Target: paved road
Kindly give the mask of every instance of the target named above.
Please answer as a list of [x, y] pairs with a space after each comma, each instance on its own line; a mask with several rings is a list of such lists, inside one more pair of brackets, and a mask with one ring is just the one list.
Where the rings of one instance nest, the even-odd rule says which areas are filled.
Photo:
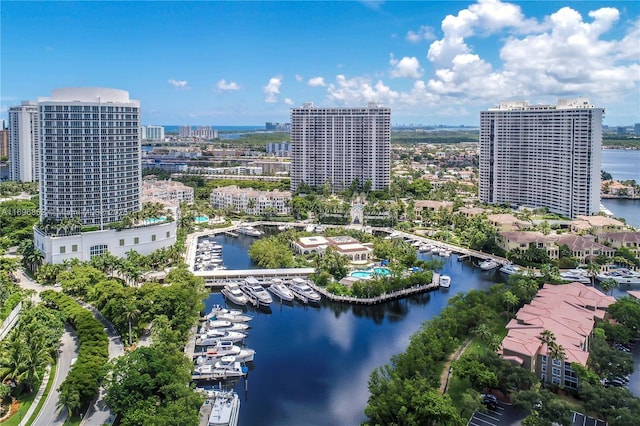
[[55, 377], [50, 377], [50, 380], [54, 380], [53, 384], [45, 402], [32, 425], [37, 426], [50, 426], [63, 425], [67, 418], [67, 409], [58, 409], [59, 394], [58, 389], [66, 377], [71, 368], [73, 359], [77, 358], [78, 351], [77, 338], [74, 331], [70, 326], [66, 325], [64, 334], [62, 335], [57, 367]]

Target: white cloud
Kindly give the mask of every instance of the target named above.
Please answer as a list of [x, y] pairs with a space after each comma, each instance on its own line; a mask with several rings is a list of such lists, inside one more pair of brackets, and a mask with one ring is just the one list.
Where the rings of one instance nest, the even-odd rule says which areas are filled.
[[309, 79], [308, 81], [308, 85], [314, 87], [324, 86], [326, 85], [323, 77], [319, 76], [318, 77], [314, 77]]
[[390, 61], [390, 65], [393, 67], [390, 72], [391, 77], [396, 78], [408, 78], [419, 79], [422, 75], [422, 70], [419, 63], [418, 59], [415, 57], [403, 57], [402, 59], [398, 60], [394, 58], [392, 53]]
[[302, 82], [304, 79], [301, 75], [297, 74], [294, 75], [296, 76], [294, 76], [297, 82]]
[[429, 26], [422, 26], [416, 31], [409, 30], [404, 38], [409, 41], [413, 43], [417, 43], [424, 40], [432, 40], [436, 38], [433, 29]]
[[289, 105], [293, 105], [294, 103], [292, 99], [290, 98], [286, 98], [282, 101], [286, 104]]
[[271, 103], [275, 103], [278, 99], [278, 95], [280, 94], [280, 89], [282, 82], [282, 76], [278, 75], [271, 78], [266, 86], [263, 87], [263, 92], [265, 95], [265, 102]]
[[356, 77], [348, 80], [344, 75], [337, 75], [335, 84], [329, 84], [327, 91], [328, 99], [334, 102], [345, 105], [361, 105], [370, 102], [379, 102], [383, 104], [389, 105], [400, 96], [398, 92], [394, 91], [379, 80], [374, 86], [369, 79], [362, 77]]
[[218, 90], [225, 91], [235, 91], [240, 89], [240, 87], [237, 83], [233, 82], [231, 82], [227, 83], [225, 79], [222, 79], [217, 82], [216, 86]]
[[171, 85], [176, 88], [181, 89], [189, 89], [188, 83], [186, 80], [182, 81], [180, 81], [173, 79], [169, 79], [168, 82]]
[[[618, 9], [606, 7], [592, 11], [585, 18], [571, 7], [563, 7], [540, 22], [524, 17], [519, 6], [495, 0], [481, 0], [456, 14], [447, 16], [442, 22], [443, 37], [431, 44], [427, 57], [433, 64], [435, 70], [426, 83], [425, 90], [453, 107], [463, 102], [480, 104], [495, 103], [501, 99], [528, 99], [544, 96], [546, 102], [554, 102], [557, 98], [571, 96], [587, 96], [597, 105], [602, 105], [605, 99], [628, 101], [637, 106], [637, 94], [640, 81], [640, 50], [637, 43], [640, 38], [640, 25], [636, 22], [630, 26], [626, 35], [617, 41], [608, 32], [617, 25], [620, 15]], [[499, 46], [500, 62], [491, 63], [472, 47], [476, 38], [492, 34], [500, 35], [503, 45]], [[402, 94], [401, 99], [405, 99], [407, 94]]]

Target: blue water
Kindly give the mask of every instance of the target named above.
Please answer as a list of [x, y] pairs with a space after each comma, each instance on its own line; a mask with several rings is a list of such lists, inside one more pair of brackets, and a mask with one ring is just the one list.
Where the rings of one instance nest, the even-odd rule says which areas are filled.
[[[405, 350], [411, 335], [419, 330], [421, 324], [439, 313], [449, 297], [474, 288], [486, 290], [495, 282], [502, 282], [505, 278], [496, 271], [483, 272], [467, 263], [458, 261], [454, 256], [445, 260], [443, 272], [453, 277], [450, 290], [441, 290], [373, 307], [342, 305], [323, 300], [319, 307], [273, 303], [269, 313], [249, 310], [254, 317], [245, 345], [256, 350], [256, 357], [248, 375], [248, 390], [245, 394], [245, 382], [239, 381], [235, 387], [241, 398], [240, 425], [288, 426], [292, 425], [357, 425], [366, 418], [363, 413], [368, 398], [367, 381], [372, 370], [389, 362], [391, 356]], [[222, 235], [214, 239], [223, 246], [222, 257], [228, 269], [244, 269], [255, 268], [247, 254], [248, 246], [256, 239], [242, 236], [238, 238]], [[215, 304], [225, 304], [224, 298], [214, 291], [206, 302], [207, 311]], [[419, 254], [419, 258], [430, 259], [430, 255]]]
[[206, 216], [197, 216], [199, 217], [195, 217], [194, 220], [197, 223], [201, 223], [208, 222], [209, 218]]
[[387, 276], [391, 275], [391, 271], [387, 268], [381, 267], [374, 267], [373, 269], [365, 270], [360, 270], [350, 273], [350, 277], [366, 279], [371, 278], [372, 275], [376, 275]]
[[635, 180], [636, 182], [640, 182], [640, 150], [602, 149], [601, 169], [611, 174], [614, 179], [619, 180]]
[[148, 218], [143, 221], [146, 224], [152, 224], [165, 221], [167, 217], [163, 216], [159, 218]]

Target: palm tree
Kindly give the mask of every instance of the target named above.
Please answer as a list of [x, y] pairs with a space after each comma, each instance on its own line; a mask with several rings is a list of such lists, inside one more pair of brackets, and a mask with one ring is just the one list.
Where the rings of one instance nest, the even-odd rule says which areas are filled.
[[134, 303], [129, 303], [126, 307], [124, 312], [125, 318], [128, 322], [129, 342], [129, 346], [133, 345], [132, 344], [132, 322], [137, 319], [141, 312]]
[[589, 275], [591, 279], [591, 285], [594, 286], [595, 284], [595, 279], [596, 275], [600, 272], [600, 265], [594, 262], [592, 262], [587, 265], [588, 276]]
[[27, 351], [25, 342], [20, 334], [19, 329], [17, 329], [11, 333], [5, 344], [0, 361], [0, 381], [3, 382], [10, 381], [18, 385], [23, 381], [27, 367], [26, 364], [25, 355]]
[[70, 417], [81, 407], [80, 396], [78, 391], [75, 386], [65, 382], [58, 388], [59, 394], [59, 399], [57, 403], [57, 409], [66, 409], [69, 411]]
[[600, 282], [600, 286], [605, 293], [609, 293], [612, 295], [613, 291], [619, 284], [617, 281], [611, 278], [608, 278]]
[[25, 357], [24, 356], [26, 370], [24, 376], [24, 380], [30, 391], [32, 390], [34, 382], [40, 379], [40, 372], [43, 371], [46, 366], [53, 362], [50, 351], [45, 336], [40, 333], [30, 333], [27, 339]]

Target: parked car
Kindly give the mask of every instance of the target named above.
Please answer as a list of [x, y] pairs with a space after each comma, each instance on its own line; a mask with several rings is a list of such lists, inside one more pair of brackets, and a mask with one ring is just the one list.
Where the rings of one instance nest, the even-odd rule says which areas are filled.
[[497, 408], [498, 402], [497, 398], [495, 395], [491, 394], [481, 394], [481, 403], [491, 409], [493, 409]]

